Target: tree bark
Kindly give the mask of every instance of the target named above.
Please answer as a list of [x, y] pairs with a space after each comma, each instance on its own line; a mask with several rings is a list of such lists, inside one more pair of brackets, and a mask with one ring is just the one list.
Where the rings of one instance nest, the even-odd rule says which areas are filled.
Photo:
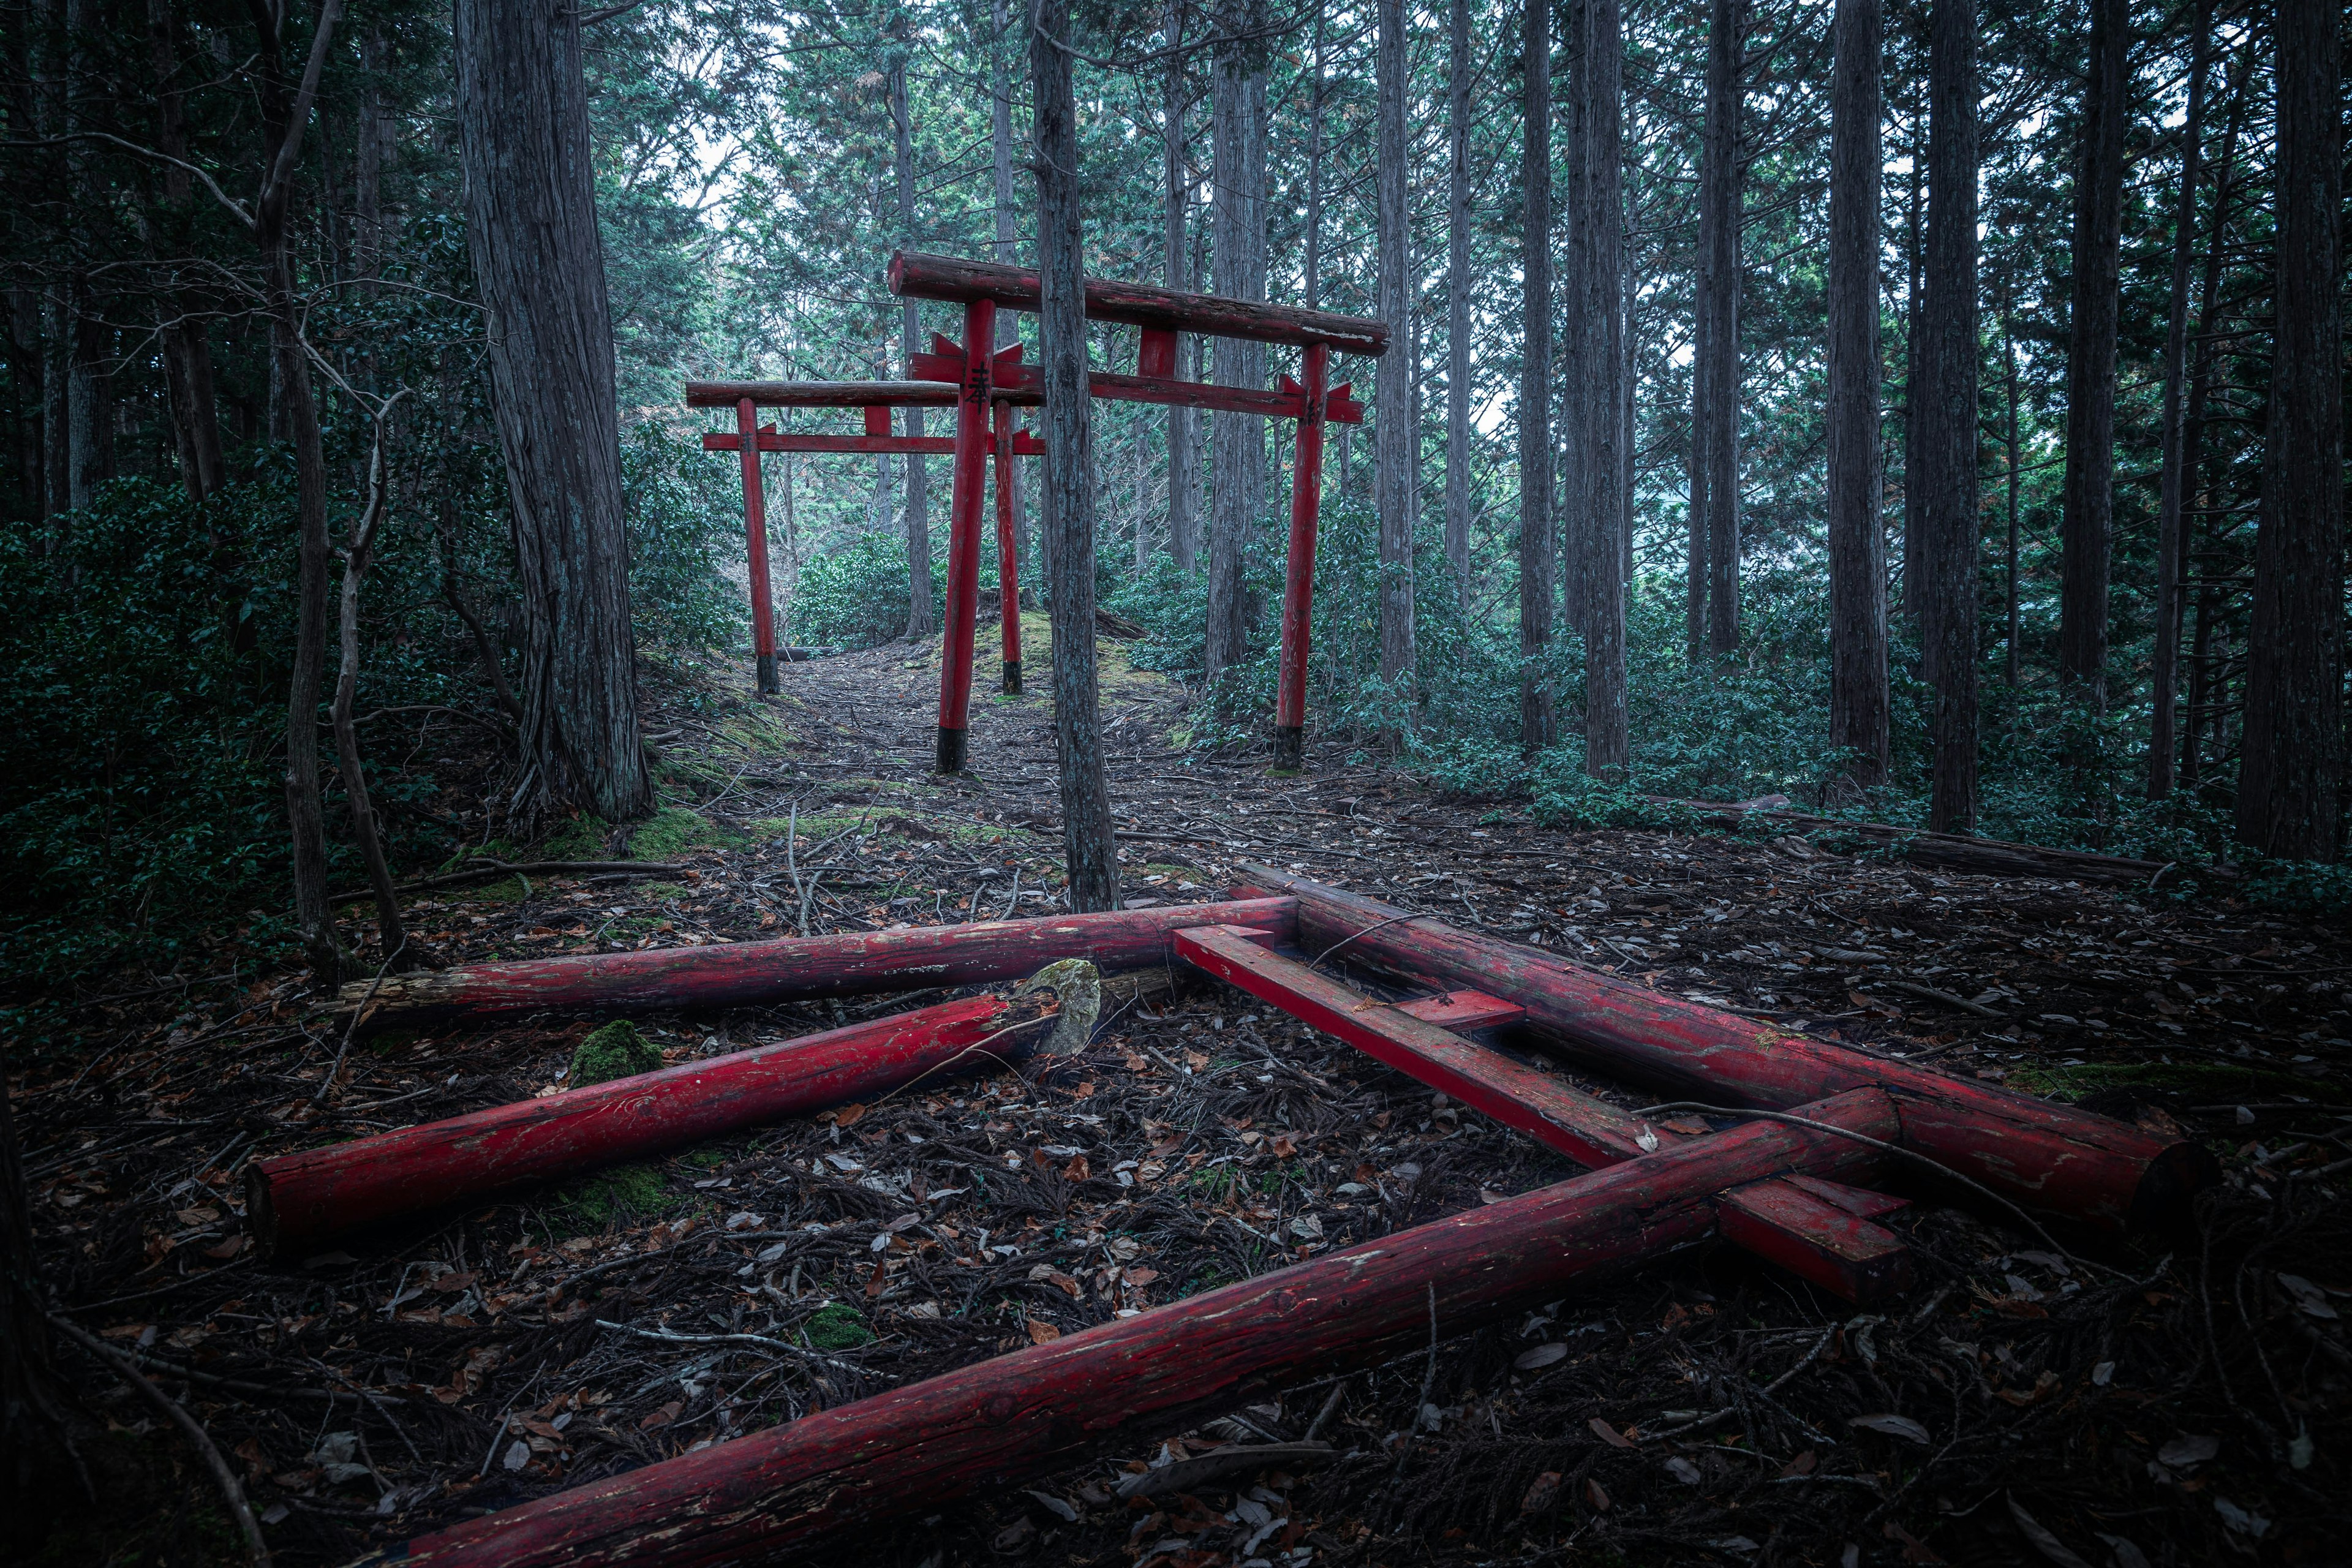
[[[991, 46], [992, 81], [991, 124], [994, 192], [995, 260], [1003, 265], [1019, 264], [1019, 211], [1016, 198], [1012, 110], [1013, 88], [1005, 45], [1013, 27], [1010, 0], [994, 0], [995, 37]], [[1007, 469], [1012, 498], [1016, 571], [1034, 569], [1024, 468], [1017, 460]], [[997, 319], [997, 340], [1000, 349], [1020, 341], [1019, 313], [1000, 310]], [[1002, 584], [1001, 592], [1017, 593], [1017, 584]], [[1019, 429], [1021, 410], [1013, 413], [1014, 428]]]
[[459, 0], [454, 17], [469, 245], [488, 321], [491, 387], [511, 496], [524, 637], [521, 692], [527, 801], [566, 799], [614, 822], [644, 816], [654, 805], [638, 721], [610, 316], [594, 204], [593, 158], [575, 9], [563, 0]]
[[1572, 533], [1583, 543], [1581, 628], [1584, 643], [1586, 772], [1598, 780], [1622, 781], [1631, 763], [1627, 687], [1624, 392], [1627, 377], [1623, 323], [1622, 101], [1622, 46], [1620, 0], [1580, 0], [1576, 75], [1580, 210], [1573, 219], [1577, 321], [1583, 386], [1578, 407], [1584, 426], [1579, 447], [1584, 469], [1573, 499], [1583, 519]]
[[[1186, 111], [1188, 100], [1183, 54], [1170, 53], [1163, 85], [1165, 272], [1169, 289], [1189, 289], [1187, 221], [1192, 182], [1187, 159]], [[1169, 487], [1168, 519], [1170, 556], [1180, 571], [1189, 574], [1195, 568], [1198, 555], [1198, 458], [1194, 442], [1197, 422], [1192, 409], [1172, 406], [1168, 413]], [[1197, 373], [1198, 338], [1191, 334], [1179, 334], [1177, 376], [1191, 380]], [[1171, 0], [1166, 26], [1171, 51], [1179, 51], [1183, 41], [1183, 0]]]
[[1978, 311], [1978, 143], [1975, 0], [1936, 0], [1931, 16], [1928, 211], [1918, 392], [1920, 511], [1923, 672], [1932, 693], [1930, 828], [1944, 833], [1972, 833], [1977, 811], [1979, 477], [1977, 472]]
[[1052, 647], [1054, 710], [1069, 902], [1074, 910], [1108, 910], [1119, 902], [1114, 837], [1103, 766], [1096, 656], [1092, 434], [1085, 311], [1079, 156], [1071, 58], [1056, 41], [1070, 37], [1069, 0], [1039, 0], [1030, 47], [1035, 136], [1045, 450], [1042, 492], [1054, 616]]
[[1884, 529], [1881, 517], [1879, 285], [1883, 18], [1881, 0], [1838, 0], [1833, 24], [1827, 353], [1826, 497], [1830, 586], [1831, 683], [1830, 744], [1845, 756], [1843, 780], [1851, 790], [1870, 791], [1886, 783], [1891, 744]]
[[1919, 395], [1926, 192], [1925, 104], [1915, 100], [1910, 132], [1911, 168], [1906, 216], [1907, 289], [1905, 298], [1905, 363], [1903, 402], [1903, 504], [1899, 568], [1901, 616], [1916, 633], [1920, 626], [1923, 573], [1918, 520], [1919, 488], [1918, 479], [1920, 417], [1916, 401]]
[[[1263, 0], [1244, 0], [1220, 19], [1223, 35], [1213, 58], [1213, 257], [1215, 293], [1244, 300], [1263, 300], [1265, 271], [1265, 73], [1256, 60], [1258, 44], [1234, 41], [1231, 35], [1251, 31], [1263, 23]], [[1211, 529], [1205, 657], [1209, 681], [1216, 701], [1229, 705], [1234, 696], [1228, 673], [1246, 662], [1252, 621], [1244, 568], [1261, 510], [1265, 459], [1263, 421], [1255, 416], [1219, 411], [1211, 416]], [[1213, 380], [1220, 384], [1259, 388], [1265, 384], [1263, 344], [1222, 336], [1213, 341]]]
[[[904, 525], [909, 579], [909, 606], [906, 635], [910, 638], [929, 637], [936, 629], [932, 616], [933, 583], [928, 531], [928, 464], [923, 455], [909, 452], [904, 458]], [[894, 128], [898, 225], [903, 248], [916, 249], [911, 115], [905, 76], [906, 23], [903, 14], [894, 25], [887, 86]], [[924, 350], [918, 301], [908, 300], [901, 310], [901, 354], [906, 364]], [[925, 431], [924, 411], [910, 405], [903, 410], [904, 431], [909, 437], [921, 437]]]
[[1722, 659], [1736, 650], [1739, 635], [1738, 408], [1740, 389], [1739, 314], [1741, 197], [1741, 108], [1747, 0], [1711, 0], [1699, 189], [1698, 357], [1695, 363], [1695, 420], [1703, 474], [1706, 555], [1706, 637], [1709, 653]]
[[1470, 187], [1469, 153], [1472, 78], [1477, 68], [1470, 52], [1470, 0], [1451, 0], [1449, 10], [1449, 68], [1448, 303], [1447, 444], [1444, 500], [1444, 551], [1454, 575], [1458, 604], [1469, 607], [1472, 582], [1469, 547], [1471, 431]]
[[2338, 99], [2341, 58], [2338, 9], [2325, 0], [2284, 0], [2275, 19], [2277, 100], [2275, 323], [2235, 830], [2241, 842], [2268, 856], [2307, 860], [2334, 859], [2337, 854], [2344, 738], [2342, 718], [2344, 551], [2338, 235], [2344, 146]]
[[2148, 798], [2164, 799], [2174, 786], [2177, 752], [2178, 669], [2183, 616], [2183, 570], [2186, 563], [2185, 507], [2188, 484], [2187, 464], [2194, 460], [2185, 440], [2191, 258], [2195, 242], [2205, 89], [2210, 51], [2211, 0], [2200, 0], [2192, 17], [2191, 61], [2181, 144], [2165, 360], [2161, 435], [2162, 447], [2154, 647], [2151, 664], [2151, 715], [2148, 747]]
[[1378, 0], [1376, 202], [1377, 235], [1377, 314], [1390, 328], [1392, 348], [1376, 363], [1375, 477], [1381, 568], [1378, 595], [1381, 678], [1403, 712], [1409, 711], [1415, 655], [1413, 544], [1418, 435], [1412, 405], [1413, 361], [1407, 274], [1410, 215], [1407, 208], [1406, 50], [1404, 0]]
[[2075, 194], [2064, 476], [2061, 524], [2062, 564], [2059, 668], [2063, 686], [2097, 709], [2105, 710], [2110, 587], [2125, 129], [2130, 115], [2126, 51], [2131, 34], [2128, 0], [2091, 0], [2090, 68], [2084, 94], [2082, 143]]
[[1552, 305], [1549, 0], [1526, 0], [1522, 65], [1524, 91], [1522, 184], [1523, 342], [1518, 400], [1519, 522], [1520, 740], [1525, 753], [1531, 758], [1556, 742], [1555, 704], [1547, 669], [1553, 617], [1555, 558], [1552, 511], [1552, 458], [1550, 428]]

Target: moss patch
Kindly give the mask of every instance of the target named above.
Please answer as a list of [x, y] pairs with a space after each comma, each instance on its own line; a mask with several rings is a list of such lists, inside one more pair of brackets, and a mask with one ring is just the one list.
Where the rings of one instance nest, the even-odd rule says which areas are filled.
[[726, 847], [740, 841], [738, 837], [710, 823], [695, 811], [680, 806], [665, 807], [633, 831], [629, 838], [629, 858], [646, 860], [666, 860], [686, 849], [699, 847]]
[[2273, 1068], [2221, 1062], [2164, 1063], [2158, 1062], [2088, 1064], [2072, 1067], [2012, 1068], [2010, 1079], [2011, 1086], [2053, 1099], [2074, 1101], [2099, 1092], [2126, 1089], [2175, 1093], [2213, 1100], [2256, 1096], [2292, 1095], [2324, 1102], [2337, 1102], [2347, 1098], [2343, 1089], [2325, 1080], [2308, 1079]]
[[803, 1330], [807, 1341], [813, 1347], [826, 1351], [846, 1350], [872, 1342], [876, 1337], [856, 1308], [837, 1301], [822, 1308], [808, 1320]]
[[584, 1228], [601, 1228], [619, 1220], [655, 1216], [677, 1208], [683, 1200], [670, 1191], [659, 1169], [644, 1163], [614, 1166], [564, 1190], [561, 1205], [568, 1219]]
[[574, 1089], [656, 1070], [664, 1065], [661, 1054], [628, 1020], [614, 1020], [592, 1032], [580, 1042], [572, 1059], [567, 1083]]

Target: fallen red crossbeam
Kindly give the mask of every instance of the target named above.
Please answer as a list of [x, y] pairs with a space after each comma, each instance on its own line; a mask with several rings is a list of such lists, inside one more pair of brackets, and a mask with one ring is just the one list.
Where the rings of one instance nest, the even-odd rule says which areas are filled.
[[[1265, 949], [1263, 933], [1227, 927], [1202, 927], [1177, 933], [1177, 952], [1186, 961], [1591, 1168], [1603, 1168], [1682, 1141], [1687, 1134], [1641, 1118], [1454, 1031], [1517, 1022], [1525, 1009], [1468, 993], [1393, 1005], [1362, 995], [1341, 982]], [[1873, 1194], [1750, 1189], [1741, 1192], [1739, 1222], [1725, 1228], [1733, 1240], [1849, 1300], [1872, 1305], [1908, 1289], [1909, 1256], [1901, 1239], [1855, 1211], [1867, 1206], [1881, 1214], [1902, 1204]]]
[[1007, 1037], [991, 1056], [984, 1042], [1008, 1026], [1006, 1003], [994, 996], [980, 996], [386, 1133], [257, 1162], [246, 1167], [248, 1227], [268, 1256], [300, 1252], [326, 1239], [374, 1223], [489, 1197], [878, 1093], [955, 1064], [961, 1057], [989, 1067], [1020, 1055], [1019, 1042]]
[[[1859, 1181], [1874, 1175], [1880, 1152], [1832, 1131], [1760, 1121], [1410, 1230], [645, 1468], [391, 1547], [375, 1560], [421, 1568], [640, 1568], [772, 1561], [838, 1542], [845, 1532], [1023, 1482], [1107, 1451], [1140, 1445], [1312, 1376], [1374, 1365], [1425, 1346], [1433, 1330], [1448, 1336], [1509, 1319], [1580, 1285], [1706, 1239], [1716, 1226], [1716, 1194], [1796, 1171]], [[1884, 1142], [1898, 1135], [1895, 1110], [1885, 1096], [1864, 1089], [1804, 1108], [1808, 1119]]]
[[476, 1021], [546, 1011], [591, 1011], [612, 1014], [730, 1006], [981, 984], [1022, 977], [1059, 958], [1085, 958], [1108, 973], [1173, 963], [1172, 932], [1195, 924], [1231, 924], [1267, 929], [1290, 941], [1297, 904], [1286, 897], [690, 947], [477, 964], [350, 984], [340, 995], [345, 1008], [363, 1008], [363, 1027], [450, 1020]]
[[1625, 1082], [1711, 1105], [1776, 1110], [1866, 1085], [1885, 1089], [1902, 1108], [1905, 1146], [2034, 1212], [2108, 1230], [2159, 1223], [2178, 1214], [2187, 1196], [2211, 1177], [2211, 1158], [2192, 1142], [2158, 1139], [2130, 1125], [1789, 1031], [1652, 990], [1576, 964], [1538, 948], [1490, 939], [1303, 878], [1253, 865], [1244, 869], [1255, 889], [1298, 898], [1298, 944], [1316, 952], [1343, 942], [1336, 957], [1440, 989], [1472, 988], [1526, 1008], [1526, 1026], [1544, 1043], [1583, 1067]]

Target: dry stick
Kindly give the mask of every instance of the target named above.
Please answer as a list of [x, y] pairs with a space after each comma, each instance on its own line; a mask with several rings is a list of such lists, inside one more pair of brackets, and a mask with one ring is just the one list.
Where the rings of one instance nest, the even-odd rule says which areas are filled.
[[1399, 1447], [1397, 1462], [1391, 1479], [1391, 1488], [1402, 1478], [1423, 1419], [1423, 1412], [1427, 1408], [1435, 1376], [1439, 1335], [1434, 1288], [1433, 1282], [1429, 1287], [1430, 1340], [1423, 1378], [1405, 1438]]
[[1343, 1376], [1334, 1385], [1330, 1394], [1306, 1432], [1302, 1441], [1312, 1442], [1336, 1410], [1345, 1394], [1349, 1379]]
[[333, 1086], [358, 1024], [364, 1016], [392, 963], [397, 960], [407, 944], [404, 934], [400, 943], [388, 953], [371, 984], [359, 1006], [354, 1008], [331, 1068], [310, 1103], [311, 1108], [316, 1108]]
[[186, 1436], [205, 1461], [246, 1539], [256, 1568], [270, 1568], [270, 1554], [240, 1482], [200, 1423], [184, 1407], [142, 1373], [134, 1363], [74, 1323], [55, 1314], [47, 1315], [52, 1326], [95, 1355], [166, 1415]]
[[369, 467], [367, 501], [342, 552], [344, 569], [339, 603], [340, 668], [331, 713], [347, 805], [378, 910], [379, 945], [394, 955], [407, 945], [398, 900], [364, 777], [353, 710], [360, 658], [359, 633], [360, 584], [371, 561], [375, 535], [386, 504], [383, 447], [386, 417], [408, 389], [404, 387], [372, 408], [373, 431]]

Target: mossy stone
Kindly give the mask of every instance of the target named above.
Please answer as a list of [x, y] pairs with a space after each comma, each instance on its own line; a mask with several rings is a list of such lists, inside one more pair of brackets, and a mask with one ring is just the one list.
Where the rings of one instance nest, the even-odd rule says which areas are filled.
[[601, 1227], [616, 1220], [656, 1215], [678, 1206], [682, 1198], [670, 1191], [660, 1169], [647, 1164], [628, 1164], [608, 1168], [565, 1190], [563, 1206], [568, 1215], [585, 1226]]
[[604, 1024], [583, 1038], [575, 1049], [568, 1075], [568, 1086], [574, 1089], [657, 1070], [664, 1065], [660, 1051], [642, 1036], [634, 1024], [625, 1019]]

